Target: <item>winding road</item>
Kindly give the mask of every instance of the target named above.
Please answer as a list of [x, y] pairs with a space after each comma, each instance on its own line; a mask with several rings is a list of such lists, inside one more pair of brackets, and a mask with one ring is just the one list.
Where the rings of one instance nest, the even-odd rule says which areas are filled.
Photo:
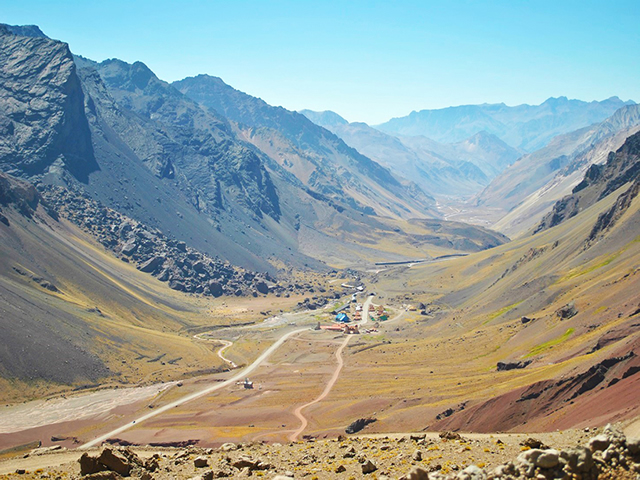
[[[145, 421], [162, 414], [170, 410], [233, 384], [245, 378], [256, 369], [275, 351], [288, 339], [294, 335], [310, 329], [308, 327], [294, 330], [284, 334], [251, 364], [232, 377], [224, 381], [195, 392], [173, 402], [156, 409], [118, 428], [100, 436], [80, 446], [79, 449], [87, 449], [98, 445], [110, 438], [120, 434]], [[301, 421], [301, 426], [290, 437], [293, 441], [302, 433], [309, 423], [302, 413], [305, 408], [321, 401], [328, 395], [335, 384], [343, 367], [342, 353], [353, 335], [348, 335], [336, 352], [337, 367], [322, 393], [315, 400], [297, 408], [294, 413]], [[368, 322], [370, 306], [373, 298], [369, 296], [363, 305], [362, 319], [357, 325], [362, 326]], [[216, 339], [215, 341], [225, 344], [218, 352], [219, 357], [229, 363], [234, 363], [223, 356], [223, 351], [231, 346], [232, 342]]]
[[233, 345], [233, 342], [226, 340], [221, 339], [203, 338], [202, 335], [206, 335], [211, 332], [206, 332], [206, 333], [194, 335], [194, 339], [195, 338], [199, 340], [223, 344], [223, 346], [219, 349], [217, 353], [218, 357], [228, 364], [233, 368], [237, 368], [237, 365], [231, 360], [224, 356], [223, 352]]
[[309, 329], [308, 327], [291, 331], [283, 335], [251, 364], [232, 377], [225, 381], [193, 393], [173, 402], [156, 409], [124, 425], [80, 446], [79, 449], [87, 449], [99, 445], [106, 440], [112, 437], [120, 434], [143, 422], [170, 410], [233, 384], [245, 378], [256, 369], [276, 350], [289, 338], [294, 335]]
[[[323, 400], [330, 392], [337, 381], [344, 364], [342, 353], [353, 336], [348, 334], [336, 352], [337, 365], [333, 374], [322, 393], [315, 399], [295, 409], [294, 414], [301, 422], [301, 426], [288, 437], [292, 441], [296, 441], [298, 437], [306, 428], [308, 424], [308, 421], [302, 413], [304, 409]], [[369, 308], [373, 298], [369, 296], [363, 305], [362, 316], [362, 320], [357, 324], [361, 326], [368, 322], [369, 314]]]

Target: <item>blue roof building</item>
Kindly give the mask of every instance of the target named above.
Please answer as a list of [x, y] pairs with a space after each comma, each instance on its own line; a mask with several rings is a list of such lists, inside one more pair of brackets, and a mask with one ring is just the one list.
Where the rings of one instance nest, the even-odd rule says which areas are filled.
[[343, 312], [337, 314], [335, 320], [338, 322], [345, 323], [349, 323], [349, 318], [347, 314]]

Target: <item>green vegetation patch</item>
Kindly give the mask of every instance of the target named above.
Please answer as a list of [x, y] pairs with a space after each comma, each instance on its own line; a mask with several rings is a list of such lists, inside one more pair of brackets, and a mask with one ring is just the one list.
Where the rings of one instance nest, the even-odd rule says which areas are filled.
[[564, 342], [574, 333], [575, 329], [570, 327], [562, 336], [539, 345], [533, 348], [525, 357], [525, 358], [537, 355], [545, 351], [546, 350], [551, 348]]
[[522, 301], [521, 301], [505, 307], [501, 309], [490, 314], [488, 318], [482, 325], [485, 325], [496, 318], [503, 315], [512, 310], [522, 303]]

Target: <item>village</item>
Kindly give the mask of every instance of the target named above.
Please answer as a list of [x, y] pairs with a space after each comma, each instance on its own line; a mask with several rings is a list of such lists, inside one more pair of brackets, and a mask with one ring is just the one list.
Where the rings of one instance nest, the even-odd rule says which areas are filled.
[[[365, 333], [366, 334], [378, 332], [379, 322], [383, 322], [389, 319], [387, 310], [384, 305], [379, 305], [371, 304], [368, 313], [368, 318], [363, 318], [364, 314], [363, 304], [358, 302], [357, 294], [365, 292], [363, 286], [354, 287], [343, 283], [343, 286], [353, 288], [357, 291], [353, 293], [349, 302], [336, 308], [326, 315], [333, 317], [333, 322], [328, 325], [322, 325], [320, 320], [315, 329], [328, 331], [341, 332], [346, 335]], [[372, 328], [360, 328], [368, 322], [372, 322]], [[375, 293], [370, 293], [369, 296], [373, 297]]]

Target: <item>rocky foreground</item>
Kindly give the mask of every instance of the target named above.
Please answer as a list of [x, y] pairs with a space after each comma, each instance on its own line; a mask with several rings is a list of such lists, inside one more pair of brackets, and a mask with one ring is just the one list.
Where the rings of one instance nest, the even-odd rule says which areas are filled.
[[224, 444], [218, 449], [187, 448], [183, 449], [169, 448], [159, 449], [109, 446], [83, 453], [48, 449], [39, 449], [19, 459], [10, 459], [0, 463], [0, 468], [17, 465], [14, 472], [0, 478], [110, 479], [132, 478], [149, 480], [172, 479], [210, 480], [216, 478], [240, 478], [253, 477], [282, 480], [299, 478], [394, 479], [417, 480], [464, 480], [567, 479], [584, 480], [609, 479], [640, 480], [640, 439], [629, 439], [615, 427], [608, 425], [603, 430], [561, 432], [540, 437], [545, 441], [561, 439], [562, 447], [552, 448], [539, 439], [507, 435], [488, 435], [469, 438], [448, 431], [437, 436], [421, 434], [407, 436], [366, 438], [356, 437], [282, 444]]

